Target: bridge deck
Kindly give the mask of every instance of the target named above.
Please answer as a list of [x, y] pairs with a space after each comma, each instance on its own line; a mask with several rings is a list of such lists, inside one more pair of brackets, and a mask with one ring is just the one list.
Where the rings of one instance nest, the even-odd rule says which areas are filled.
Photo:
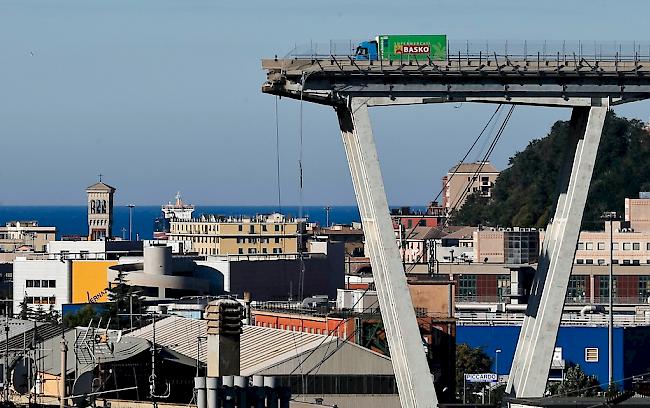
[[340, 103], [348, 96], [391, 98], [407, 97], [414, 98], [437, 98], [426, 102], [446, 102], [469, 101], [487, 98], [503, 98], [507, 99], [520, 98], [560, 98], [567, 101], [571, 98], [611, 98], [614, 104], [650, 98], [650, 61], [604, 61], [579, 59], [533, 60], [513, 60], [502, 57], [493, 59], [463, 58], [440, 61], [402, 63], [398, 61], [356, 61], [350, 58], [308, 59], [272, 59], [262, 60], [262, 67], [267, 73], [267, 81], [262, 88], [263, 92], [332, 105]]

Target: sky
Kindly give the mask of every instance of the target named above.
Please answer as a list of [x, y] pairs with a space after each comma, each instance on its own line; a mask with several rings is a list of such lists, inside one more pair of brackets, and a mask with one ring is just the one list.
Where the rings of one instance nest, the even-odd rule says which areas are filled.
[[[264, 205], [277, 203], [275, 97], [259, 92], [265, 78], [260, 58], [286, 55], [295, 44], [345, 39], [365, 39], [388, 33], [446, 34], [450, 40], [647, 40], [647, 17], [650, 7], [646, 1], [626, 1], [624, 10], [610, 1], [413, 1], [403, 2], [334, 0], [319, 3], [306, 1], [174, 0], [0, 0], [0, 205], [85, 205], [85, 188], [103, 174], [103, 180], [117, 188], [117, 204], [156, 205], [169, 201], [179, 189], [187, 201], [201, 205]], [[424, 205], [439, 193], [443, 174], [462, 157], [496, 107], [492, 105], [448, 104], [411, 107], [373, 108], [371, 114], [390, 205]], [[355, 199], [334, 111], [329, 107], [303, 104], [303, 205], [352, 205]], [[517, 107], [491, 159], [500, 170], [507, 166], [509, 157], [535, 139], [545, 136], [554, 121], [569, 119], [569, 109]], [[284, 99], [277, 102], [281, 165], [280, 189], [282, 204], [299, 204], [298, 162], [299, 142], [299, 103]], [[620, 115], [649, 120], [650, 103], [640, 102], [615, 108]]]

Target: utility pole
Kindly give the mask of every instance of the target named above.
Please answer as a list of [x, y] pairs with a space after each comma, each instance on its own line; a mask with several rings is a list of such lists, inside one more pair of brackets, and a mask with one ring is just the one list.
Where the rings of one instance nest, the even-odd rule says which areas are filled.
[[128, 204], [127, 206], [129, 209], [129, 241], [133, 240], [132, 239], [132, 211], [135, 206], [134, 204]]
[[608, 316], [609, 314], [608, 331], [608, 389], [612, 387], [614, 381], [613, 368], [613, 305], [613, 258], [613, 221], [618, 220], [617, 213], [612, 211], [603, 213], [601, 218], [609, 222], [610, 235], [609, 250], [610, 259], [609, 266], [609, 279], [608, 290], [609, 296], [608, 303], [609, 309]]
[[331, 208], [330, 206], [326, 206], [325, 208], [326, 214], [326, 228], [329, 228], [330, 224], [330, 214]]
[[4, 328], [5, 332], [5, 350], [4, 354], [3, 387], [4, 401], [7, 405], [9, 401], [9, 355], [9, 328], [7, 304], [5, 302], [5, 324]]
[[66, 383], [67, 361], [67, 353], [68, 349], [67, 344], [65, 337], [65, 334], [62, 334], [61, 343], [60, 341], [61, 349], [60, 347], [61, 355], [61, 361], [60, 366], [61, 370], [60, 379], [59, 389], [60, 397], [60, 408], [65, 408], [66, 392]]

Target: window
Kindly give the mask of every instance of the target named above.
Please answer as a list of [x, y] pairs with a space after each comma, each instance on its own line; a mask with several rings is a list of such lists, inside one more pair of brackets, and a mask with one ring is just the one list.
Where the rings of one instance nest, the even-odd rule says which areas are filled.
[[612, 249], [614, 250], [618, 250], [619, 248], [619, 244], [616, 242], [615, 241], [612, 245]]
[[33, 283], [33, 287], [37, 288], [40, 287], [40, 282], [41, 284], [40, 280], [34, 280]]
[[631, 261], [629, 260], [623, 260], [623, 265], [630, 265], [631, 263]]
[[595, 347], [589, 347], [585, 348], [585, 362], [593, 363], [597, 363], [599, 360], [599, 349]]
[[243, 225], [239, 224], [238, 227], [238, 231], [243, 231]]
[[267, 253], [267, 248], [262, 248], [262, 253], [265, 254]]
[[568, 302], [575, 303], [580, 303], [585, 300], [586, 292], [586, 276], [580, 275], [572, 275], [569, 280], [567, 290], [566, 298]]
[[632, 260], [632, 265], [638, 265], [636, 266], [640, 265], [640, 260]]
[[239, 254], [243, 254], [243, 248], [238, 248], [238, 252]]
[[26, 283], [26, 287], [30, 288], [33, 287], [34, 287], [34, 281], [32, 280], [27, 280]]
[[280, 238], [276, 237], [274, 241], [276, 243], [280, 243]]
[[632, 244], [633, 246], [633, 250], [640, 250], [640, 243], [634, 243]]
[[597, 245], [597, 249], [600, 250], [605, 250], [605, 243], [603, 242], [598, 242]]
[[275, 224], [274, 229], [276, 232], [279, 231], [280, 231], [280, 226], [278, 225], [276, 225]]
[[627, 242], [628, 243], [623, 243], [623, 250], [631, 250], [631, 243]]
[[642, 302], [647, 302], [650, 297], [650, 276], [646, 275], [641, 275], [643, 276], [639, 276], [639, 284], [638, 282], [639, 288], [639, 300]]
[[598, 265], [605, 265], [605, 259], [598, 259]]
[[576, 259], [576, 264], [584, 264], [584, 260], [582, 259]]
[[584, 250], [585, 248], [585, 246], [583, 242], [578, 242], [577, 246], [577, 250]]
[[612, 264], [617, 265], [615, 264], [619, 264], [619, 261], [617, 259], [613, 259], [612, 262]]
[[588, 242], [586, 243], [585, 244], [585, 249], [588, 250], [593, 250], [593, 244], [592, 242]]
[[34, 302], [34, 298], [32, 297], [25, 297], [25, 303], [29, 304], [33, 304]]
[[255, 230], [254, 225], [250, 225], [249, 228], [249, 233], [251, 233], [251, 234], [255, 233]]
[[646, 245], [646, 248], [649, 252], [650, 250], [650, 243], [649, 241]]
[[[598, 286], [600, 301], [602, 302], [606, 301], [609, 297], [609, 276], [605, 275], [599, 277], [599, 288]], [[613, 297], [616, 298], [617, 292], [617, 278], [618, 277], [614, 276], [613, 285]]]
[[257, 249], [255, 248], [248, 248], [248, 253], [251, 254], [255, 254], [257, 253]]
[[475, 274], [464, 274], [459, 276], [458, 295], [464, 297], [476, 297], [477, 279]]
[[594, 263], [593, 260], [594, 259], [586, 259], [585, 262], [586, 264], [590, 264], [590, 265]]
[[52, 305], [56, 304], [56, 297], [49, 297], [49, 304]]
[[49, 280], [42, 280], [41, 283], [41, 287], [46, 288], [50, 287], [49, 286]]
[[499, 274], [501, 275], [497, 275], [497, 297], [498, 295], [500, 301], [503, 301], [505, 298], [505, 294], [509, 293], [510, 285], [510, 275], [508, 274]]
[[262, 231], [267, 231], [267, 226], [268, 225], [264, 224], [262, 226]]

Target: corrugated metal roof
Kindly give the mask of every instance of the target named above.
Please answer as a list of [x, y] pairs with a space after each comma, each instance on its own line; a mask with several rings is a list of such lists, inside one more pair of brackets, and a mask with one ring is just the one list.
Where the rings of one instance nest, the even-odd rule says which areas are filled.
[[[337, 341], [337, 337], [246, 325], [243, 329], [241, 339], [240, 366], [242, 375], [252, 375], [268, 367], [314, 349], [321, 345], [326, 345]], [[203, 320], [198, 320], [174, 316], [170, 316], [156, 322], [155, 327], [157, 344], [195, 360], [200, 349], [199, 358], [202, 363], [207, 363], [207, 346], [204, 339], [198, 348], [197, 341], [199, 336], [205, 337], [207, 330], [207, 322]], [[125, 335], [143, 338], [151, 341], [153, 337], [153, 325], [149, 325]]]
[[[9, 349], [20, 349], [24, 347], [28, 348], [34, 343], [41, 342], [57, 335], [61, 336], [62, 330], [61, 325], [18, 319], [9, 319], [9, 330], [8, 334], [9, 340]], [[4, 332], [0, 336], [0, 351], [6, 348]], [[0, 322], [0, 326], [4, 326], [4, 318]], [[36, 335], [36, 340], [33, 339]]]

